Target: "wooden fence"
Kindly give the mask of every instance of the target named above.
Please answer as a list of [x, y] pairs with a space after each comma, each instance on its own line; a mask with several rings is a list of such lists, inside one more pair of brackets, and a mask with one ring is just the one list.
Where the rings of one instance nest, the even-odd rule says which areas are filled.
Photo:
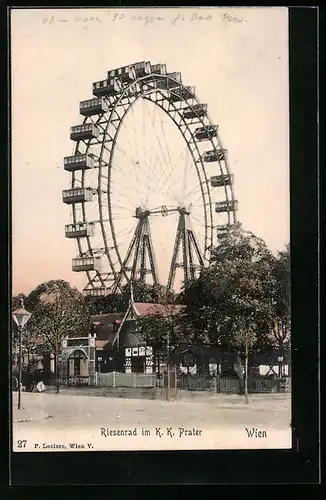
[[177, 381], [177, 388], [182, 390], [197, 391], [211, 391], [215, 392], [217, 389], [216, 382], [216, 378], [205, 376], [207, 375], [187, 375], [181, 374]]
[[[206, 375], [189, 375], [183, 374], [178, 376], [177, 381], [177, 389], [192, 391], [199, 391], [216, 392], [234, 394], [240, 393], [240, 382], [238, 378], [221, 376], [213, 377]], [[162, 387], [163, 379], [158, 379], [155, 374], [146, 374], [112, 372], [108, 373], [96, 373], [95, 386], [106, 387], [147, 388]], [[248, 378], [248, 393], [291, 393], [291, 377], [281, 379], [270, 377], [258, 376]], [[71, 377], [65, 382], [69, 385], [88, 385], [88, 377]]]
[[124, 387], [137, 388], [154, 387], [157, 385], [156, 380], [156, 374], [145, 374], [129, 373], [112, 372], [108, 373], [96, 373], [96, 386], [113, 387]]
[[[224, 393], [233, 393], [238, 394], [240, 391], [240, 382], [238, 378], [234, 377], [224, 377], [219, 376], [214, 378], [206, 375], [181, 375], [178, 380], [178, 388], [183, 390], [196, 391], [214, 391]], [[256, 377], [248, 377], [248, 393], [254, 393], [291, 392], [291, 378], [288, 377], [281, 380], [277, 378], [258, 376]]]

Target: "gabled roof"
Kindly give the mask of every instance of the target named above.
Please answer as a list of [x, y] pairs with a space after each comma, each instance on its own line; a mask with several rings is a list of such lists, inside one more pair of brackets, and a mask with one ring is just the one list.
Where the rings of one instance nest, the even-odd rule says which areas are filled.
[[179, 314], [184, 307], [183, 305], [170, 304], [165, 305], [154, 303], [135, 302], [133, 305], [134, 314], [138, 317], [156, 315], [164, 317]]
[[178, 314], [185, 306], [181, 305], [171, 304], [164, 305], [155, 303], [135, 302], [131, 300], [117, 332], [112, 342], [113, 346], [119, 337], [124, 325], [126, 321], [135, 320], [137, 317], [141, 317], [155, 315], [163, 317], [167, 317], [174, 314]]

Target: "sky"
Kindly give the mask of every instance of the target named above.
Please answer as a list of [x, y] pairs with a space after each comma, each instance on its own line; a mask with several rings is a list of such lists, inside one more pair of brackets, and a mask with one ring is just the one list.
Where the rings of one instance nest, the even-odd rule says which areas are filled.
[[[239, 201], [238, 219], [244, 227], [265, 240], [272, 252], [281, 251], [289, 241], [289, 94], [288, 71], [288, 14], [286, 8], [199, 8], [169, 9], [14, 9], [11, 14], [12, 140], [12, 272], [13, 294], [29, 292], [39, 284], [50, 279], [64, 279], [81, 289], [86, 285], [85, 275], [71, 271], [71, 259], [77, 256], [75, 243], [64, 236], [64, 227], [70, 220], [70, 208], [62, 202], [61, 191], [70, 187], [69, 174], [63, 169], [63, 158], [73, 154], [74, 145], [69, 136], [70, 126], [80, 124], [79, 102], [92, 97], [92, 82], [104, 79], [108, 70], [145, 60], [154, 63], [166, 63], [169, 71], [180, 71], [185, 85], [195, 85], [197, 98], [207, 105], [212, 122], [218, 124], [223, 145], [228, 151], [229, 164], [234, 177], [235, 198]], [[126, 195], [126, 183], [121, 170], [116, 180], [121, 198]], [[168, 240], [171, 248], [174, 238], [172, 229], [164, 231], [163, 243]], [[171, 136], [171, 149], [176, 155], [178, 139]], [[128, 130], [132, 131], [131, 120], [120, 140], [128, 141]], [[156, 203], [163, 204], [165, 198], [161, 196]], [[130, 211], [134, 211], [136, 202], [131, 202]]]

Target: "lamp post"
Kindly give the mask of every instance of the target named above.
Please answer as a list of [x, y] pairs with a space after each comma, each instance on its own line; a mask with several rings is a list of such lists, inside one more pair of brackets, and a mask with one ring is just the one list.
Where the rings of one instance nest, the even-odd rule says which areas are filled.
[[22, 296], [20, 296], [20, 307], [12, 312], [12, 316], [14, 320], [17, 325], [19, 333], [19, 376], [18, 399], [18, 410], [21, 406], [21, 397], [22, 375], [22, 331], [27, 322], [31, 318], [31, 313], [24, 309], [24, 305]]

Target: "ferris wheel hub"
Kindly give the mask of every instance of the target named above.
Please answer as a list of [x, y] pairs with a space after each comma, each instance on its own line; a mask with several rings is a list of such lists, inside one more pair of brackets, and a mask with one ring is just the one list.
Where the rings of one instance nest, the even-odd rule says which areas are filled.
[[156, 215], [160, 214], [163, 216], [165, 216], [171, 213], [175, 213], [178, 212], [179, 214], [190, 215], [191, 211], [191, 204], [187, 207], [183, 206], [173, 207], [169, 207], [165, 205], [162, 206], [157, 208], [151, 209], [145, 209], [141, 207], [136, 208], [134, 217], [138, 218], [139, 219], [143, 219], [149, 216], [150, 215]]

